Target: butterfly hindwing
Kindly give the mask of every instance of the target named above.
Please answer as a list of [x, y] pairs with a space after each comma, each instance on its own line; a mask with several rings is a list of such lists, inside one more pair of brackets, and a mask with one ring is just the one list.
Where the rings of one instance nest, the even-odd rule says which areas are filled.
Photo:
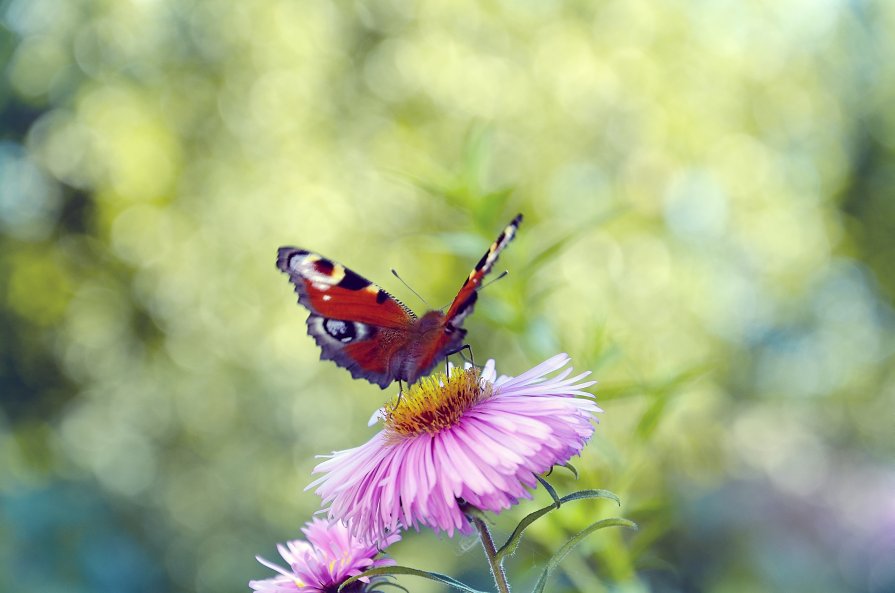
[[376, 285], [342, 265], [312, 252], [292, 247], [281, 247], [278, 253], [277, 268], [288, 274], [298, 296], [298, 302], [311, 311], [307, 321], [308, 332], [322, 349], [321, 357], [347, 369], [356, 378], [363, 378], [384, 388], [396, 379], [395, 355], [411, 338], [410, 330], [414, 325], [415, 315], [401, 303]]
[[[321, 349], [321, 359], [330, 360], [349, 371], [354, 378], [362, 378], [385, 388], [397, 379], [398, 370], [393, 362], [398, 351], [407, 340], [404, 332], [390, 328], [385, 328], [354, 321], [326, 318], [311, 312], [307, 320], [308, 332]], [[389, 333], [394, 339], [384, 338]]]

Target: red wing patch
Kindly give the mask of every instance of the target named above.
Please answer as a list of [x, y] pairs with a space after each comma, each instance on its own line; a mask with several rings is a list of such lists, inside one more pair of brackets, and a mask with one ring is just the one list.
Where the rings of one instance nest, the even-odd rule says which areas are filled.
[[342, 265], [307, 251], [291, 247], [281, 247], [278, 254], [277, 267], [288, 274], [299, 296], [299, 302], [315, 313], [328, 318], [357, 321], [363, 323], [392, 328], [406, 328], [416, 317], [408, 308], [379, 287]]

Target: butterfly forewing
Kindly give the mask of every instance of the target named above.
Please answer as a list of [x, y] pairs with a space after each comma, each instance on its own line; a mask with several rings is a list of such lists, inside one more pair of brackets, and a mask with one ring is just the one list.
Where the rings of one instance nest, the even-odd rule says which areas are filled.
[[452, 302], [445, 316], [446, 323], [454, 327], [459, 327], [464, 319], [471, 313], [477, 297], [477, 290], [480, 286], [483, 279], [493, 268], [501, 252], [510, 242], [514, 237], [523, 217], [519, 213], [505, 228], [485, 253], [470, 273]]
[[281, 247], [278, 254], [277, 267], [288, 274], [299, 296], [299, 302], [323, 317], [344, 320], [349, 319], [358, 322], [399, 329], [407, 327], [416, 317], [408, 308], [381, 288], [344, 266], [314, 253], [292, 247]]

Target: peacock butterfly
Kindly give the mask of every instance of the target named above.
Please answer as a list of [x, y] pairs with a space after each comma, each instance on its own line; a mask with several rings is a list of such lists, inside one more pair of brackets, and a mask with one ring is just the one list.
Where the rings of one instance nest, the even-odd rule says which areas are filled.
[[311, 312], [307, 320], [308, 332], [322, 350], [321, 359], [333, 361], [350, 372], [354, 378], [362, 378], [385, 389], [394, 381], [406, 381], [409, 385], [428, 373], [440, 360], [463, 349], [466, 330], [461, 327], [465, 317], [472, 312], [482, 280], [491, 270], [501, 252], [513, 238], [522, 219], [521, 213], [508, 224], [469, 274], [447, 311], [431, 310], [418, 318], [409, 308], [376, 285], [349, 269], [318, 254], [294, 247], [279, 247], [277, 268], [288, 275], [298, 295], [298, 302]]

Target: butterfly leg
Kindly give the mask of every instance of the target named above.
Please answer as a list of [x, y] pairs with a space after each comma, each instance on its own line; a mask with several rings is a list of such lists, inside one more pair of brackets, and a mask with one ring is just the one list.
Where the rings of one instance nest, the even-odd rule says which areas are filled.
[[403, 382], [400, 380], [398, 380], [399, 386], [399, 392], [397, 400], [392, 410], [396, 410], [399, 405], [400, 404], [403, 393]]
[[460, 354], [464, 362], [468, 362], [462, 353], [466, 349], [469, 353], [469, 361], [473, 368], [477, 368], [475, 364], [473, 353], [470, 344], [465, 344], [458, 349], [448, 352], [445, 357], [446, 363], [446, 370], [449, 378], [448, 356], [455, 354]]
[[461, 357], [465, 359], [462, 354], [462, 350], [466, 350], [468, 351], [472, 368], [477, 368], [475, 363], [474, 358], [473, 352], [469, 344], [464, 344], [464, 346], [460, 348]]

